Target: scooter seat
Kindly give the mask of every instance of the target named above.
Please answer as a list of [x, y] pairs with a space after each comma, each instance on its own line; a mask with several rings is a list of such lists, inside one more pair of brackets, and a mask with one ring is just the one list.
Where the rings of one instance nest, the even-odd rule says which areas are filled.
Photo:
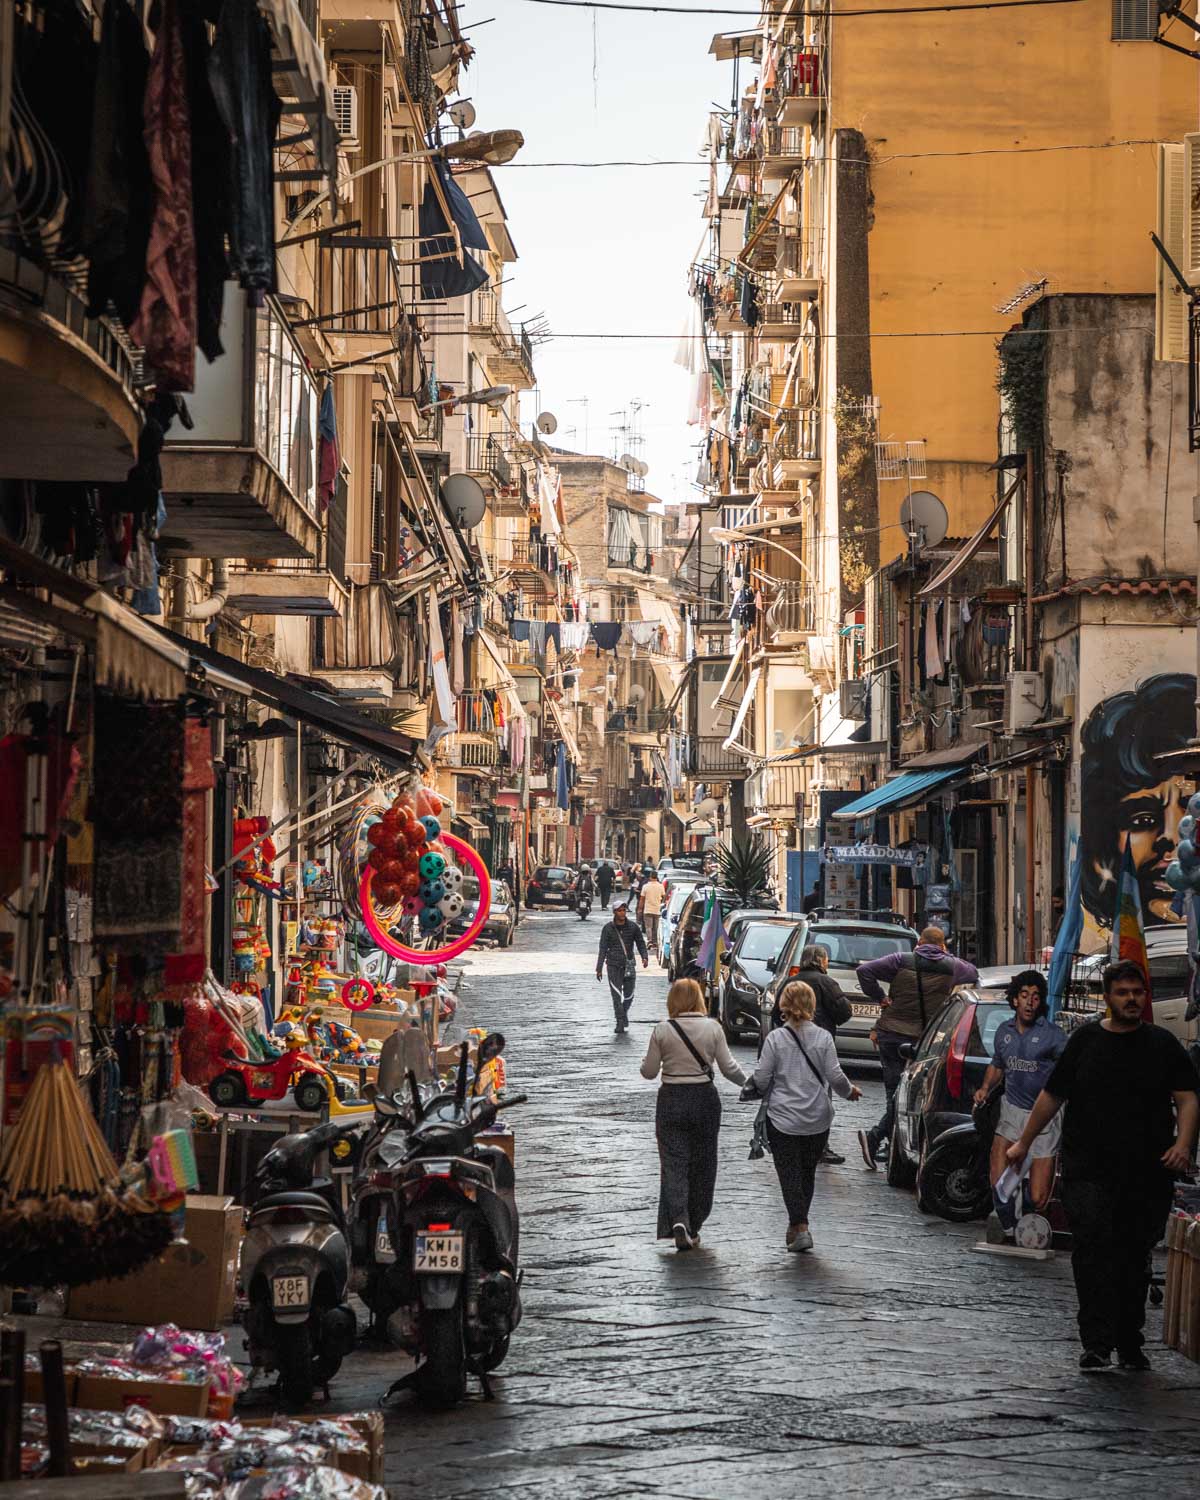
[[293, 1190], [268, 1194], [253, 1205], [253, 1211], [270, 1208], [294, 1207], [309, 1209], [319, 1209], [329, 1214], [334, 1214], [334, 1209], [330, 1202], [319, 1194], [307, 1191]]

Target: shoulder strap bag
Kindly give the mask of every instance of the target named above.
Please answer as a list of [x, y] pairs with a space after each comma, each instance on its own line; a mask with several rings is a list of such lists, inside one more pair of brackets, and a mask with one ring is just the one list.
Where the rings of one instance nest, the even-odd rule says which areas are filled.
[[710, 1083], [715, 1081], [712, 1066], [706, 1062], [678, 1021], [672, 1019], [668, 1022], [676, 1032], [695, 1061]]
[[914, 952], [913, 961], [920, 1008], [922, 1035], [927, 1026], [927, 1012], [921, 973], [921, 962], [918, 956]]
[[827, 1089], [827, 1082], [812, 1060], [796, 1032], [789, 1026], [785, 1025], [783, 1028], [796, 1044], [809, 1068], [817, 1079], [822, 1089]]

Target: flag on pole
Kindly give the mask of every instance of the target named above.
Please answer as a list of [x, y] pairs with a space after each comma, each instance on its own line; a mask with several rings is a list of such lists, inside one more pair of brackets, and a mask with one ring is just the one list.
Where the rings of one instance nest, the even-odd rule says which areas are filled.
[[1146, 998], [1142, 1018], [1149, 1022], [1153, 1021], [1152, 998], [1140, 889], [1130, 847], [1127, 843], [1123, 853], [1117, 884], [1117, 895], [1110, 953], [1111, 962], [1131, 960], [1141, 968], [1146, 983]]
[[724, 928], [720, 904], [715, 891], [710, 891], [707, 901], [700, 948], [697, 955], [697, 965], [715, 979], [719, 976], [721, 955], [728, 949], [728, 936]]
[[1083, 925], [1083, 914], [1081, 888], [1082, 882], [1082, 868], [1080, 845], [1076, 842], [1063, 918], [1055, 939], [1049, 968], [1048, 985], [1048, 1016], [1052, 1021], [1062, 1007], [1064, 995], [1070, 978], [1072, 962], [1078, 947]]

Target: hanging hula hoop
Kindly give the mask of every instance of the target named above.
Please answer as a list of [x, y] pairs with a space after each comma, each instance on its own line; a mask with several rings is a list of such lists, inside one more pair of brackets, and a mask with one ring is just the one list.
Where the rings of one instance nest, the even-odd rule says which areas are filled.
[[372, 866], [366, 865], [361, 876], [359, 895], [363, 923], [375, 944], [389, 954], [411, 964], [422, 966], [431, 966], [451, 960], [473, 945], [486, 923], [490, 910], [491, 883], [487, 868], [482, 859], [472, 847], [457, 837], [443, 832], [438, 839], [464, 862], [477, 877], [480, 886], [479, 901], [476, 915], [465, 933], [453, 943], [437, 949], [415, 950], [393, 939], [383, 928], [376, 917], [371, 897], [371, 885], [376, 872]]
[[341, 1003], [347, 1008], [353, 1011], [365, 1010], [371, 1007], [375, 998], [375, 990], [370, 981], [360, 977], [349, 979], [340, 992]]

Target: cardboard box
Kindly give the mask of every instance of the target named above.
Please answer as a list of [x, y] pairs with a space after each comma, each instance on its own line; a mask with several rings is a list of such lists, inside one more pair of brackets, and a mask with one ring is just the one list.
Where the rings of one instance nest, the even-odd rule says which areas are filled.
[[157, 1261], [122, 1279], [96, 1282], [71, 1290], [67, 1316], [88, 1321], [117, 1322], [142, 1326], [173, 1322], [184, 1329], [218, 1331], [233, 1319], [237, 1264], [243, 1223], [243, 1210], [229, 1197], [188, 1195], [186, 1207], [185, 1238], [172, 1244]]
[[370, 1472], [364, 1476], [371, 1482], [380, 1485], [384, 1485], [385, 1458], [384, 1443], [385, 1431], [384, 1416], [381, 1411], [375, 1410], [355, 1414], [344, 1419], [367, 1440], [370, 1452]]
[[209, 1393], [209, 1381], [199, 1384], [150, 1380], [136, 1380], [85, 1373], [80, 1376], [76, 1397], [76, 1406], [87, 1409], [120, 1411], [131, 1405], [141, 1405], [160, 1415], [204, 1416], [207, 1410]]
[[[26, 1354], [23, 1388], [23, 1404], [43, 1405], [44, 1401], [44, 1390], [40, 1362], [36, 1354]], [[75, 1368], [68, 1364], [64, 1364], [64, 1380], [68, 1407], [76, 1405], [75, 1397], [78, 1377]]]

